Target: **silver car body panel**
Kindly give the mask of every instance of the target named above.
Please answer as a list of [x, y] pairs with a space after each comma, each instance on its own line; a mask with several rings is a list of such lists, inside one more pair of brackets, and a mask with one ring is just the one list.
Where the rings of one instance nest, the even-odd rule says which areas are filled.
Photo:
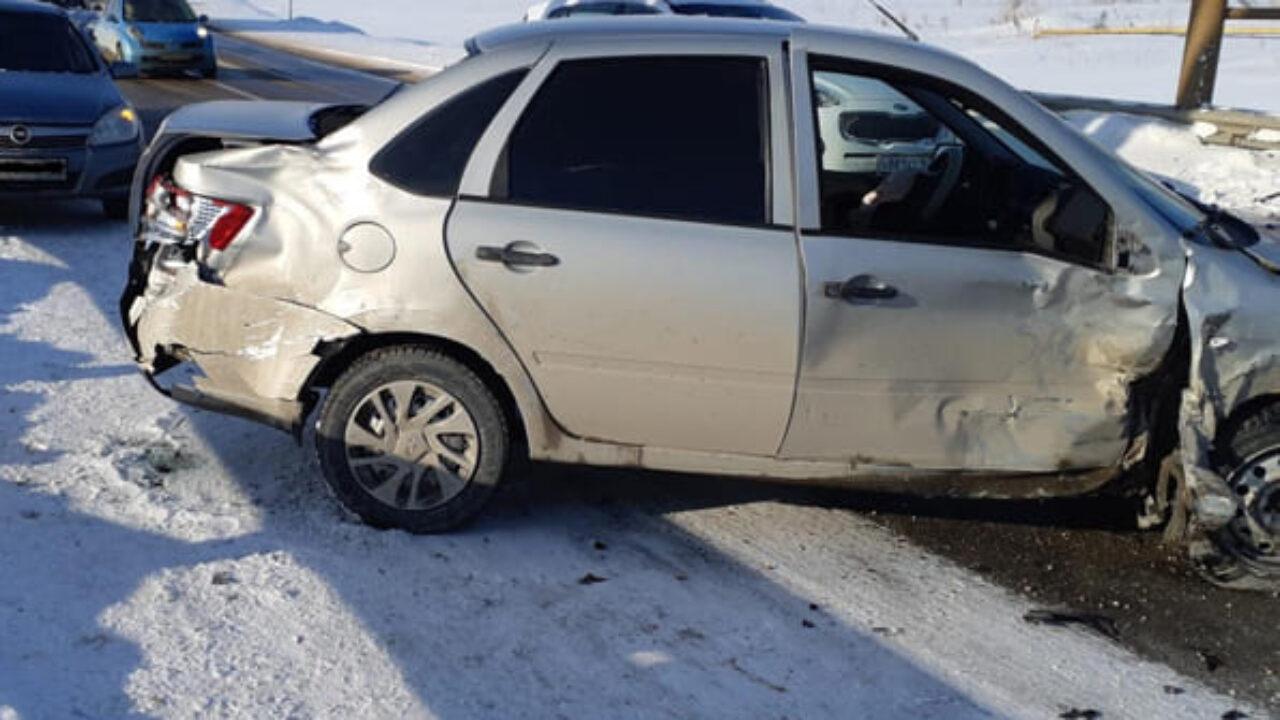
[[[223, 291], [185, 291], [180, 304], [224, 304], [225, 293], [308, 309], [305, 317], [285, 312], [290, 339], [409, 333], [454, 341], [484, 358], [511, 390], [535, 459], [782, 477], [849, 478], [890, 474], [904, 480], [945, 466], [1045, 473], [1090, 467], [1118, 470], [1142, 454], [1145, 434], [1135, 413], [1134, 383], [1158, 368], [1175, 341], [1181, 300], [1189, 318], [1193, 360], [1183, 410], [1184, 457], [1194, 493], [1213, 498], [1224, 485], [1207, 459], [1215, 428], [1249, 398], [1280, 391], [1276, 357], [1275, 278], [1243, 253], [1200, 246], [1184, 239], [1131, 189], [1111, 156], [1024, 95], [955, 55], [891, 38], [818, 27], [751, 21], [630, 18], [514, 26], [480, 36], [470, 46], [480, 54], [382, 103], [348, 126], [315, 143], [223, 151], [184, 157], [175, 169], [178, 183], [194, 192], [251, 203], [262, 210], [250, 238], [205, 261], [220, 274]], [[623, 262], [652, 262], [652, 257], [621, 246], [657, 221], [575, 217], [573, 230], [549, 233], [560, 212], [486, 205], [491, 174], [508, 129], [558, 58], [596, 54], [720, 52], [729, 47], [770, 58], [774, 129], [774, 222], [791, 228], [738, 230], [735, 239], [750, 249], [745, 264], [698, 284], [686, 265], [666, 267], [670, 297], [655, 297], [653, 268], [622, 274]], [[1114, 217], [1112, 270], [1084, 268], [1035, 255], [941, 248], [819, 236], [817, 161], [806, 61], [810, 53], [899, 67], [945, 80], [986, 98], [1037, 137], [1110, 204]], [[461, 202], [413, 196], [370, 175], [367, 159], [428, 110], [465, 88], [518, 67], [533, 68], [482, 138], [462, 179]], [[603, 275], [598, 284], [548, 272], [483, 280], [470, 262], [477, 244], [532, 239]], [[197, 337], [177, 337], [172, 320], [145, 317], [177, 311], [153, 296], [138, 306], [134, 319], [156, 329], [147, 336], [160, 347], [191, 341], [193, 354], [246, 345], [245, 322], [262, 311], [181, 310], [212, 324]], [[917, 309], [840, 306], [816, 294], [823, 281], [844, 279], [871, 263], [919, 296]], [[395, 240], [395, 260], [376, 273], [357, 272], [339, 261], [337, 248], [346, 228], [375, 222]], [[295, 402], [307, 389], [300, 368], [244, 383], [270, 401]], [[223, 116], [229, 137], [301, 140], [299, 107], [278, 128], [263, 120], [250, 131]], [[553, 319], [520, 316], [511, 298], [533, 299], [545, 304], [580, 304], [590, 311]], [[714, 249], [731, 231], [711, 226], [694, 233], [706, 245], [681, 259], [717, 268]], [[618, 378], [606, 398], [563, 397], [570, 383]], [[769, 288], [758, 308], [729, 286], [740, 276]], [[719, 397], [720, 407], [672, 417], [671, 428], [654, 427], [664, 408], [684, 411]], [[172, 120], [165, 132], [213, 123], [207, 108]], [[693, 334], [693, 323], [726, 319], [738, 332]], [[789, 420], [776, 419], [786, 402], [790, 364], [796, 404]], [[761, 312], [748, 338], [733, 313]], [[720, 390], [681, 398], [678, 388], [700, 383]], [[1006, 314], [1007, 326], [975, 315], [995, 308]], [[662, 320], [677, 317], [690, 324], [659, 333]], [[936, 317], [920, 310], [926, 306], [947, 309]]]
[[156, 134], [186, 134], [258, 141], [303, 142], [315, 139], [315, 132], [310, 120], [316, 113], [334, 105], [319, 103], [280, 101], [211, 101], [182, 107], [167, 116]]
[[[791, 219], [789, 105], [781, 43], [772, 46], [713, 36], [681, 38], [659, 44], [644, 40], [577, 41], [552, 47], [493, 121], [472, 156], [447, 233], [451, 254], [461, 277], [519, 354], [554, 418], [572, 435], [633, 445], [774, 455], [782, 441], [792, 403], [801, 323], [800, 273]], [[500, 154], [523, 109], [559, 63], [581, 57], [673, 55], [754, 55], [767, 63], [770, 81], [772, 208], [775, 227], [742, 227], [555, 209], [532, 208], [485, 201]], [[518, 243], [534, 251], [549, 252], [562, 262], [553, 268], [515, 269], [476, 260], [477, 247]]]
[[[1191, 379], [1183, 397], [1181, 434], [1183, 467], [1194, 500], [1197, 520], [1209, 527], [1220, 527], [1233, 520], [1241, 501], [1213, 462], [1215, 438], [1224, 421], [1251, 400], [1280, 396], [1280, 348], [1276, 347], [1280, 331], [1280, 279], [1247, 253], [1232, 249], [1198, 246], [1188, 247], [1189, 265], [1183, 290], [1191, 337]], [[1274, 247], [1268, 239], [1258, 252], [1268, 252]]]
[[[826, 457], [833, 453], [872, 465], [1036, 472], [1119, 466], [1140, 456], [1142, 438], [1133, 435], [1129, 392], [1134, 381], [1154, 371], [1170, 349], [1177, 327], [1179, 290], [1184, 261], [1168, 230], [1146, 207], [1112, 200], [1108, 179], [1089, 152], [1071, 152], [1083, 140], [1031, 101], [961, 59], [893, 39], [850, 43], [846, 34], [797, 28], [793, 49], [793, 85], [809, 87], [808, 56], [829, 56], [911, 72], [960, 86], [989, 99], [1049, 145], [1114, 207], [1116, 235], [1164, 241], [1167, 251], [1148, 248], [1124, 271], [1097, 269], [1027, 252], [820, 235], [817, 182], [819, 163], [811, 121], [797, 124], [796, 152], [805, 267], [808, 273], [806, 339], [794, 416], [783, 454], [794, 457]], [[825, 284], [871, 274], [901, 291], [897, 299], [854, 304], [824, 296]], [[814, 117], [810, 92], [796, 92], [794, 117]]]

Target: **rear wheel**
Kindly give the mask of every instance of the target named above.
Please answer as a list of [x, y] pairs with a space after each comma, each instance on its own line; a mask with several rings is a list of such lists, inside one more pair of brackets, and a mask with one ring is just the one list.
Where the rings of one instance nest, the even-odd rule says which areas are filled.
[[1272, 589], [1280, 588], [1280, 401], [1273, 401], [1226, 425], [1218, 443], [1220, 450], [1219, 471], [1240, 499], [1240, 509], [1233, 520], [1206, 540], [1193, 547], [1193, 556], [1206, 576], [1216, 583], [1232, 587]]
[[216, 79], [218, 75], [218, 71], [217, 66], [208, 66], [210, 67], [203, 68], [200, 73], [203, 78], [208, 79]]
[[507, 463], [509, 443], [507, 423], [499, 402], [482, 380], [465, 365], [438, 351], [423, 346], [397, 346], [373, 351], [356, 362], [332, 387], [318, 420], [317, 449], [326, 480], [342, 504], [370, 525], [422, 533], [446, 531], [470, 521], [482, 510], [503, 476]]

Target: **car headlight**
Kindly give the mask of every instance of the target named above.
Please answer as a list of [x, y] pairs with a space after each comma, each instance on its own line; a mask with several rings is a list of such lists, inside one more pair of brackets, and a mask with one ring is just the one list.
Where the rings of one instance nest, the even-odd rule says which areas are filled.
[[202, 39], [208, 38], [209, 34], [208, 29], [204, 26], [198, 26], [196, 32], [197, 36]]
[[137, 116], [134, 110], [127, 106], [119, 106], [106, 113], [96, 122], [89, 140], [90, 145], [105, 145], [122, 143], [134, 140], [139, 136], [139, 124]]
[[144, 35], [142, 31], [136, 26], [130, 25], [126, 32], [136, 40], [140, 42], [144, 39]]

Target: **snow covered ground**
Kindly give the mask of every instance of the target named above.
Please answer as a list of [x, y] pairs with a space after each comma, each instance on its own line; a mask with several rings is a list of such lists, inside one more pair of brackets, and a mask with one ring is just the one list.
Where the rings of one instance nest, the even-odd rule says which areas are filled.
[[[284, 435], [242, 421], [179, 407], [152, 391], [133, 369], [114, 314], [130, 240], [122, 224], [102, 223], [93, 204], [0, 211], [0, 719], [84, 717], [570, 717], [1056, 717], [1073, 709], [1102, 711], [1106, 718], [1216, 718], [1234, 707], [1261, 718], [1267, 711], [1215, 693], [1087, 631], [1026, 625], [1027, 602], [845, 510], [786, 502], [767, 486], [581, 470], [540, 470], [533, 481], [515, 487], [470, 531], [435, 538], [374, 531], [347, 520], [324, 491], [312, 453]], [[1203, 198], [1260, 218], [1280, 219], [1280, 154], [1201, 146], [1192, 130], [1125, 116], [1072, 113], [1070, 121], [1140, 166], [1194, 187]], [[463, 36], [521, 14], [522, 2], [367, 4], [296, 0], [296, 13], [360, 26], [378, 48], [415, 46], [427, 58], [447, 58]], [[1000, 2], [941, 0], [912, 4], [911, 24], [996, 65], [1040, 47], [999, 16]], [[809, 17], [876, 25], [856, 3], [806, 0], [790, 5]], [[1181, 21], [1168, 2], [1106, 4], [1113, 23], [1130, 10], [1144, 23]], [[1092, 54], [1074, 74], [1125, 95], [1123, 72], [1107, 73]], [[1103, 5], [1076, 2], [1053, 21], [1086, 23]], [[209, 0], [210, 6], [251, 12], [244, 0]], [[1275, 77], [1250, 76], [1276, 102]], [[373, 39], [379, 33], [413, 40], [402, 44]], [[1035, 80], [1035, 67], [1008, 68]]]
[[[472, 530], [429, 538], [375, 531], [347, 521], [322, 489], [312, 455], [281, 434], [241, 421], [178, 407], [151, 391], [131, 366], [113, 314], [129, 240], [120, 224], [103, 224], [90, 205], [8, 212], [0, 218], [0, 549], [0, 717], [360, 717], [887, 717], [1053, 717], [1072, 709], [1099, 709], [1110, 718], [1205, 718], [1236, 708], [1265, 716], [1084, 631], [1031, 626], [1021, 621], [1027, 602], [907, 543], [849, 511], [786, 503], [758, 486], [729, 483], [701, 493], [687, 479], [575, 470], [543, 470], [539, 481], [515, 489]], [[1276, 218], [1273, 202], [1258, 199], [1280, 187], [1280, 157], [1200, 145], [1190, 131], [1121, 117], [1079, 114], [1071, 120], [1143, 165], [1201, 188], [1203, 197]]]
[[[1142, 36], [1033, 38], [1038, 29], [1187, 25], [1188, 0], [899, 0], [888, 3], [924, 40], [966, 56], [1019, 87], [1033, 91], [1166, 103], [1173, 101], [1183, 45], [1180, 37], [1146, 37]], [[200, 0], [195, 4], [226, 28], [351, 56], [435, 69], [462, 56], [464, 39], [491, 27], [520, 21], [529, 0], [468, 0], [462, 3], [433, 0], [378, 0], [359, 4], [344, 0]], [[1216, 101], [1221, 106], [1280, 112], [1276, 80], [1280, 75], [1280, 37], [1232, 37], [1225, 40]], [[894, 33], [898, 32], [864, 0], [782, 0], [778, 2], [813, 22]], [[1274, 26], [1278, 23], [1240, 24], [1241, 28]], [[1250, 3], [1257, 7], [1277, 4], [1274, 0]], [[287, 21], [290, 4], [295, 20]]]
[[284, 435], [242, 421], [181, 408], [154, 393], [131, 368], [113, 313], [129, 239], [120, 224], [103, 224], [90, 206], [24, 212], [0, 228], [0, 482], [0, 718], [122, 717], [541, 717], [1053, 717], [1073, 709], [1099, 709], [1110, 718], [1203, 718], [1246, 707], [1083, 630], [1033, 626], [1021, 621], [1029, 603], [909, 544], [852, 512], [778, 501], [766, 486], [727, 482], [708, 492], [690, 479], [578, 470], [543, 470], [535, 483], [516, 488], [472, 529], [455, 535], [418, 538], [349, 523], [323, 490], [312, 455]]

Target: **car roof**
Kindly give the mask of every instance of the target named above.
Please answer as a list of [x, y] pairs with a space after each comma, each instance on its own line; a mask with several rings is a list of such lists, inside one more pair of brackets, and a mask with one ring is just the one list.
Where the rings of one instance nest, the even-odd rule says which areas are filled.
[[471, 54], [492, 51], [505, 46], [527, 43], [599, 37], [680, 37], [694, 35], [708, 35], [788, 39], [796, 28], [796, 23], [752, 19], [655, 16], [624, 16], [620, 17], [585, 18], [569, 23], [526, 23], [507, 25], [479, 34], [467, 41], [466, 46]]
[[493, 51], [503, 47], [535, 43], [606, 38], [640, 38], [653, 39], [704, 36], [785, 41], [802, 36], [894, 46], [898, 49], [909, 48], [918, 53], [954, 56], [937, 48], [884, 33], [798, 22], [756, 19], [659, 15], [655, 16], [611, 16], [577, 19], [573, 22], [539, 22], [512, 24], [496, 28], [472, 37], [466, 43], [467, 52], [472, 55]]
[[0, 12], [6, 13], [13, 12], [61, 16], [65, 16], [65, 11], [61, 8], [54, 5], [38, 2], [35, 0], [0, 0]]

